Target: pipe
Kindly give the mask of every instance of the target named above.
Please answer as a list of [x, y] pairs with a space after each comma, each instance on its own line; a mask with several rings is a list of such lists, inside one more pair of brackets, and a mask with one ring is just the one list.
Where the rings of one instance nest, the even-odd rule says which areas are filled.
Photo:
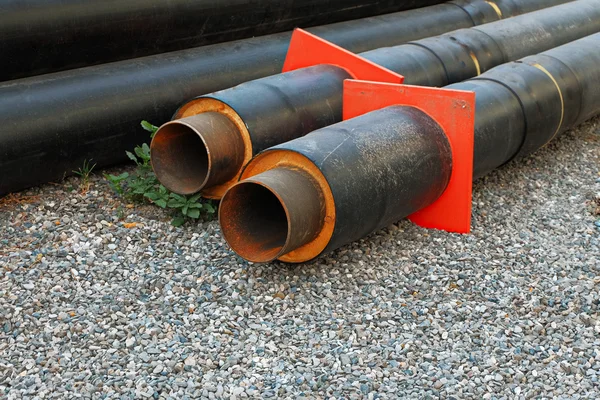
[[[201, 102], [194, 102], [192, 106], [195, 114], [190, 117], [171, 121], [158, 130], [151, 144], [151, 159], [154, 172], [161, 183], [171, 191], [188, 194], [197, 192], [205, 187], [214, 187], [216, 191], [207, 190], [202, 192], [205, 197], [220, 198], [222, 188], [231, 186], [238, 180], [241, 168], [257, 153], [261, 150], [301, 136], [307, 132], [341, 121], [340, 93], [340, 83], [352, 77], [341, 68], [329, 65], [318, 65], [267, 78], [232, 89], [223, 91], [223, 95], [205, 99]], [[228, 174], [223, 174], [216, 168], [207, 168], [205, 174], [195, 174], [191, 160], [203, 154], [208, 153], [222, 165], [228, 160], [233, 161], [231, 156], [234, 146], [221, 148], [225, 151], [210, 146], [211, 138], [219, 138], [224, 134], [218, 125], [207, 126], [200, 129], [187, 129], [184, 133], [197, 145], [183, 147], [178, 145], [181, 136], [174, 135], [173, 126], [189, 126], [189, 121], [199, 115], [209, 115], [213, 118], [224, 117], [229, 118], [237, 127], [237, 142], [242, 143], [244, 157], [228, 164]], [[232, 104], [245, 104], [246, 112], [241, 114], [227, 105]], [[326, 108], [327, 104], [335, 105], [339, 112], [334, 114], [331, 109]], [[255, 97], [255, 91], [247, 88], [260, 90], [260, 99]], [[205, 175], [209, 176], [213, 185], [206, 184]], [[219, 180], [214, 177], [219, 173], [224, 179]], [[271, 134], [274, 128], [279, 128], [276, 135]], [[200, 107], [208, 111], [198, 113]], [[310, 107], [302, 107], [308, 103]]]
[[236, 0], [204, 1], [182, 0], [144, 0], [140, 1], [100, 0], [1, 0], [0, 5], [0, 52], [3, 56], [3, 62], [0, 66], [0, 81], [14, 79], [121, 60], [280, 32], [300, 26], [313, 26], [438, 4], [444, 0], [343, 0], [289, 0], [284, 2], [273, 0]]
[[[405, 83], [428, 86], [443, 86], [475, 76], [497, 65], [548, 49], [600, 31], [600, 0], [580, 0], [508, 19], [432, 37], [393, 47], [383, 48], [362, 53], [363, 57], [405, 76]], [[228, 115], [243, 122], [245, 136], [251, 137], [246, 149], [248, 156], [237, 166], [238, 176], [244, 165], [249, 162], [252, 156], [269, 147], [298, 137], [342, 119], [342, 83], [349, 75], [339, 67], [328, 66], [327, 75], [322, 67], [311, 67], [244, 83], [236, 87], [196, 98], [183, 105], [174, 116], [184, 123], [187, 117], [206, 111], [219, 112], [226, 109]], [[179, 163], [179, 168], [170, 168], [171, 176], [162, 183], [173, 191], [184, 194], [191, 194], [177, 183], [178, 176], [189, 176], [187, 165]], [[232, 178], [211, 187], [206, 186], [202, 191], [203, 196], [218, 199], [236, 181]], [[152, 153], [170, 153], [169, 140], [162, 138], [151, 145]], [[159, 179], [166, 174], [159, 165], [153, 165]], [[208, 135], [219, 133], [203, 131], [189, 134]], [[155, 138], [169, 134], [159, 130]], [[310, 75], [312, 79], [306, 79], [305, 75]], [[332, 70], [337, 69], [337, 76]], [[197, 150], [190, 148], [191, 153]]]
[[[420, 202], [430, 203], [442, 194], [450, 178], [452, 161], [450, 145], [441, 127], [422, 111], [407, 107], [392, 107], [315, 131], [307, 136], [269, 150], [250, 163], [244, 173], [245, 179], [230, 188], [222, 200], [219, 211], [219, 217], [224, 238], [239, 255], [253, 262], [267, 262], [278, 258], [284, 261], [305, 261], [332, 247], [337, 247], [378, 228], [381, 220], [397, 221]], [[320, 219], [320, 224], [287, 225], [287, 229], [274, 232], [268, 229], [271, 219], [284, 227], [287, 213], [269, 213], [278, 206], [253, 194], [254, 188], [268, 176], [279, 174], [283, 171], [294, 171], [295, 174], [280, 182], [279, 187], [270, 187], [271, 200], [294, 197], [294, 201], [307, 204], [319, 203], [321, 214], [305, 212], [301, 213], [306, 220]], [[303, 230], [310, 228], [311, 232], [302, 236], [306, 239], [295, 247], [289, 246], [275, 248], [287, 236], [296, 236], [294, 229]], [[296, 190], [300, 175], [304, 182], [312, 182], [312, 189]], [[421, 158], [423, 153], [443, 154], [440, 158], [428, 160]], [[403, 204], [396, 199], [405, 198], [409, 192], [415, 197], [414, 201]], [[407, 166], [418, 166], [423, 174], [409, 174]], [[324, 229], [328, 229], [330, 239], [326, 241], [318, 236]], [[408, 156], [404, 158], [396, 157], [399, 153]], [[373, 203], [374, 194], [379, 195]]]
[[[233, 205], [244, 204], [246, 196], [238, 187], [248, 188], [264, 175], [299, 169], [299, 164], [288, 160], [302, 160], [301, 168], [319, 190], [319, 196], [307, 190], [301, 199], [310, 203], [318, 200], [326, 212], [320, 227], [304, 237], [321, 237], [317, 244], [307, 241], [299, 247], [277, 257], [282, 261], [299, 262], [307, 261], [367, 235], [432, 204], [446, 188], [452, 166], [451, 154], [443, 134], [430, 117], [413, 107], [392, 106], [324, 128], [261, 153], [244, 170], [241, 182], [231, 188], [223, 198], [219, 212], [223, 234], [235, 252], [246, 258], [264, 262], [272, 260], [273, 253], [254, 253], [255, 244], [263, 237], [261, 219], [255, 220], [251, 227], [238, 223], [257, 215], [253, 207], [237, 208], [232, 220]], [[472, 80], [448, 86], [449, 89], [475, 91], [476, 97], [474, 158], [475, 179], [513, 159], [530, 154], [568, 129], [600, 113], [600, 68], [600, 34], [596, 34], [551, 50], [497, 67]], [[289, 178], [285, 185], [273, 192], [276, 198], [285, 197], [286, 191], [295, 186], [295, 180]], [[306, 219], [317, 218], [318, 214], [305, 214]], [[293, 235], [294, 227], [290, 226], [287, 235]]]
[[[157, 147], [162, 147], [160, 141], [169, 138], [169, 143], [173, 152], [155, 152], [153, 163], [161, 173], [160, 180], [169, 187], [181, 185], [180, 190], [186, 192], [197, 192], [201, 187], [230, 179], [238, 170], [234, 167], [245, 160], [244, 143], [238, 126], [223, 114], [214, 112], [206, 112], [186, 119], [185, 121], [171, 122], [164, 125], [163, 130], [164, 134], [157, 139]], [[173, 170], [181, 169], [180, 163], [184, 165], [187, 176], [180, 176], [176, 182], [172, 182]], [[212, 131], [215, 127], [219, 135], [195, 135], [196, 132]]]
[[[98, 168], [126, 161], [125, 151], [147, 141], [148, 135], [138, 127], [142, 119], [163, 123], [171, 118], [173, 110], [185, 99], [230, 87], [243, 82], [281, 72], [291, 34], [283, 33], [240, 41], [198, 48], [7, 82], [0, 84], [0, 125], [4, 128], [0, 134], [0, 195], [42, 183], [58, 180], [80, 167], [84, 160], [92, 159]], [[310, 32], [352, 51], [359, 52], [412, 40], [498, 19], [498, 15], [487, 1], [481, 0], [461, 0], [425, 8], [311, 28]], [[568, 0], [495, 0], [504, 17], [566, 2]]]
[[[228, 198], [227, 209], [232, 211], [222, 215], [221, 223], [236, 228], [228, 231], [228, 239], [248, 259], [255, 262], [275, 259], [315, 240], [321, 230], [325, 215], [321, 202], [322, 194], [309, 175], [300, 170], [285, 168], [277, 168], [248, 179], [242, 184], [237, 185], [232, 188], [233, 195]], [[238, 233], [260, 231], [261, 235], [236, 234]], [[254, 212], [250, 213], [244, 211], [248, 208], [252, 208]]]

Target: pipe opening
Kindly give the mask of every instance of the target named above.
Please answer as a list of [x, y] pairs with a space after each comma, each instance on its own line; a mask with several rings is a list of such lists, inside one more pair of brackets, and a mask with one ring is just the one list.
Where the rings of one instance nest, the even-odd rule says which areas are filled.
[[192, 127], [179, 123], [168, 123], [159, 129], [152, 142], [151, 152], [152, 156], [152, 166], [160, 182], [171, 191], [183, 194], [190, 194], [199, 191], [208, 179], [210, 164], [208, 152], [206, 145], [200, 136]]
[[171, 191], [182, 194], [190, 194], [195, 193], [206, 187], [222, 184], [236, 177], [244, 163], [245, 151], [244, 142], [236, 125], [227, 116], [214, 112], [206, 112], [194, 116], [172, 121], [162, 126], [157, 132], [152, 142], [151, 147], [152, 166], [160, 182]]
[[254, 262], [270, 262], [279, 256], [287, 242], [289, 228], [287, 212], [281, 201], [270, 189], [255, 182], [241, 182], [229, 190], [222, 200], [220, 207], [220, 217], [223, 235], [234, 251], [247, 260]]

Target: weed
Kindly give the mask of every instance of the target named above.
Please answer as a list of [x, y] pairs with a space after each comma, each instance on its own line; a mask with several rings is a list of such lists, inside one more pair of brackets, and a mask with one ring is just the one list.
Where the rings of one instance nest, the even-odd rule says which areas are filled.
[[180, 214], [175, 216], [172, 222], [173, 226], [179, 226], [184, 223], [186, 218], [199, 219], [202, 209], [208, 214], [215, 214], [215, 209], [210, 202], [200, 203], [201, 195], [197, 194], [190, 197], [179, 195], [171, 192], [167, 206], [180, 211]]
[[[113, 190], [120, 196], [129, 201], [140, 204], [151, 203], [165, 209], [172, 209], [173, 213], [172, 225], [180, 226], [188, 220], [197, 220], [202, 215], [210, 216], [215, 214], [215, 206], [209, 201], [202, 201], [200, 194], [186, 196], [173, 193], [160, 184], [152, 170], [150, 159], [150, 147], [146, 144], [134, 148], [133, 152], [126, 151], [126, 155], [136, 164], [136, 170], [132, 174], [125, 172], [119, 175], [105, 174], [104, 176]], [[141, 126], [150, 133], [152, 138], [159, 128], [143, 120]]]
[[151, 138], [153, 138], [157, 131], [159, 127], [152, 124], [147, 121], [143, 120], [141, 123], [142, 128], [151, 133]]
[[87, 191], [89, 187], [89, 179], [92, 172], [96, 165], [96, 164], [91, 165], [91, 160], [84, 160], [82, 166], [77, 170], [73, 170], [72, 172], [81, 178], [81, 183], [80, 187], [83, 191]]
[[117, 216], [120, 221], [124, 220], [125, 218], [126, 217], [124, 208], [121, 206], [120, 205], [117, 209]]
[[129, 173], [125, 172], [119, 175], [105, 174], [104, 175], [105, 179], [109, 182], [110, 187], [119, 195], [122, 196], [124, 195], [124, 188], [122, 183], [128, 178], [129, 178]]

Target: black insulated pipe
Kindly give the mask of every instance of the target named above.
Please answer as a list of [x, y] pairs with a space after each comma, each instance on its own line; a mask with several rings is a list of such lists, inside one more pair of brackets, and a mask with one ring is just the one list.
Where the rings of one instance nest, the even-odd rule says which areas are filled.
[[[255, 162], [251, 162], [244, 174], [245, 179], [231, 188], [222, 199], [219, 212], [221, 226], [224, 238], [239, 255], [253, 262], [266, 262], [271, 261], [303, 246], [310, 250], [308, 258], [281, 258], [285, 261], [302, 262], [362, 237], [421, 208], [423, 204], [430, 204], [442, 194], [450, 178], [452, 161], [450, 145], [441, 127], [424, 112], [412, 107], [389, 107], [314, 132], [306, 136], [270, 149], [258, 156]], [[277, 241], [264, 222], [273, 217], [267, 212], [260, 212], [262, 218], [258, 218], [256, 204], [249, 204], [253, 198], [244, 191], [250, 186], [254, 186], [266, 176], [277, 172], [302, 170], [302, 166], [285, 164], [289, 152], [299, 154], [316, 167], [325, 178], [335, 202], [335, 217], [329, 216], [328, 223], [335, 226], [328, 241], [313, 241], [324, 226], [310, 226], [313, 230], [299, 246], [275, 252], [273, 243], [279, 243], [290, 233], [281, 231]], [[326, 209], [325, 196], [313, 179], [313, 190], [297, 194], [297, 201], [324, 203], [320, 209]], [[289, 192], [296, 189], [295, 180], [289, 180], [275, 191], [275, 197], [289, 197]], [[311, 219], [315, 216], [306, 210], [303, 214], [305, 219]], [[262, 165], [272, 168], [261, 172]], [[245, 224], [246, 220], [254, 220], [253, 225]], [[433, 153], [440, 157], [422, 157]], [[325, 215], [320, 220], [325, 224]]]
[[[203, 47], [7, 82], [0, 85], [0, 123], [3, 128], [0, 138], [0, 195], [38, 184], [60, 179], [80, 167], [84, 160], [92, 160], [100, 167], [126, 161], [125, 151], [148, 140], [148, 136], [138, 125], [143, 118], [159, 124], [170, 120], [174, 110], [185, 100], [198, 95], [228, 88], [243, 82], [279, 73], [283, 65], [291, 34], [283, 33], [240, 41]], [[569, 0], [498, 0], [491, 2], [480, 0], [460, 0], [424, 8], [307, 29], [312, 33], [355, 52], [396, 44], [496, 20], [500, 17], [491, 4], [495, 4], [504, 18], [565, 2]]]
[[595, 34], [534, 56], [526, 57], [517, 62], [506, 64], [493, 69], [477, 78], [461, 83], [448, 86], [449, 89], [470, 90], [476, 92], [475, 148], [474, 155], [474, 177], [480, 177], [515, 158], [528, 155], [546, 144], [566, 130], [600, 113], [600, 92], [599, 88], [600, 76], [600, 34]]
[[[152, 164], [157, 177], [163, 185], [174, 192], [188, 194], [194, 193], [206, 187], [203, 196], [217, 199], [221, 198], [225, 190], [237, 181], [242, 168], [252, 156], [264, 149], [302, 136], [308, 132], [339, 122], [342, 118], [341, 111], [341, 86], [343, 81], [352, 77], [345, 70], [331, 65], [319, 65], [253, 81], [206, 97], [199, 102], [188, 103], [193, 113], [199, 106], [209, 111], [172, 121], [158, 130], [151, 144]], [[235, 121], [241, 121], [238, 135], [246, 134], [248, 138], [244, 144], [249, 147], [245, 158], [238, 161], [231, 169], [232, 174], [220, 181], [210, 186], [201, 184], [204, 180], [203, 175], [196, 175], [195, 182], [191, 164], [182, 161], [191, 159], [204, 152], [211, 152], [218, 158], [219, 150], [215, 148], [200, 149], [193, 147], [181, 148], [177, 146], [169, 127], [178, 124], [187, 124], [189, 119], [208, 113], [217, 116], [225, 115]], [[189, 133], [202, 137], [223, 136], [218, 126], [212, 128]], [[158, 163], [154, 160], [158, 157], [172, 160], [171, 164]], [[212, 168], [207, 174], [212, 175], [219, 172]], [[181, 158], [177, 160], [177, 153]]]
[[[600, 0], [580, 0], [512, 18], [416, 41], [398, 46], [373, 50], [360, 54], [365, 58], [405, 76], [405, 83], [428, 86], [443, 86], [476, 76], [495, 66], [529, 54], [534, 54], [600, 31]], [[301, 136], [316, 129], [341, 121], [343, 80], [348, 76], [342, 68], [329, 66], [327, 74], [318, 71], [313, 67], [306, 69], [306, 73], [311, 75], [312, 79], [308, 81], [298, 70], [241, 84], [236, 87], [199, 97], [183, 105], [174, 116], [184, 123], [185, 118], [203, 111], [217, 112], [225, 108], [229, 115], [242, 120], [250, 138], [252, 155], [272, 146]], [[205, 197], [220, 198], [233, 181], [229, 180], [212, 187], [207, 187], [202, 192]], [[173, 168], [172, 171], [183, 176], [190, 176], [184, 164], [181, 169]], [[152, 151], [169, 152], [169, 148], [160, 148], [156, 143], [152, 143]], [[318, 72], [323, 74], [319, 85], [315, 84]], [[169, 146], [169, 140], [161, 140], [159, 144]], [[177, 192], [179, 188], [173, 185], [171, 189]], [[156, 137], [160, 137], [163, 133], [159, 130]], [[155, 168], [155, 172], [160, 176], [161, 172]], [[243, 167], [243, 162], [239, 167], [239, 172]], [[180, 191], [185, 194], [193, 193]]]
[[[291, 253], [278, 257], [282, 261], [303, 262], [367, 235], [415, 212], [431, 204], [446, 187], [452, 162], [448, 147], [428, 116], [424, 115], [410, 123], [394, 123], [415, 116], [415, 108], [393, 106], [310, 133], [304, 137], [275, 147], [260, 154], [247, 166], [240, 184], [246, 184], [264, 174], [297, 167], [284, 161], [299, 154], [326, 179], [327, 185], [320, 193], [330, 192], [334, 205], [317, 236], [329, 225], [333, 225], [327, 245], [314, 246], [300, 258]], [[515, 158], [529, 154], [543, 146], [569, 128], [600, 113], [600, 33], [545, 52], [497, 67], [470, 81], [448, 86], [449, 89], [474, 91], [476, 96], [474, 159], [475, 178]], [[223, 233], [235, 252], [245, 257], [245, 249], [230, 239], [232, 233], [246, 237], [250, 235], [257, 241], [262, 237], [260, 223], [256, 222], [253, 230], [231, 223], [222, 223]], [[236, 193], [235, 186], [224, 196], [220, 212], [221, 219], [230, 212], [230, 204], [243, 202], [243, 195]], [[254, 215], [252, 208], [246, 208], [243, 213]], [[326, 209], [327, 201], [323, 199], [320, 204]], [[312, 171], [311, 176], [320, 176]]]
[[0, 0], [0, 53], [4, 57], [0, 67], [0, 81], [13, 79], [161, 53], [280, 32], [303, 26], [307, 27], [366, 17], [437, 4], [443, 0], [261, 0], [137, 0]]

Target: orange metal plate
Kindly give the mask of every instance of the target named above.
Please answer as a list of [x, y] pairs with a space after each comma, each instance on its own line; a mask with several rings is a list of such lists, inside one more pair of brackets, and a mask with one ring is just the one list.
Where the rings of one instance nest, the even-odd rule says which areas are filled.
[[296, 29], [293, 34], [288, 51], [282, 72], [286, 72], [302, 68], [323, 64], [335, 65], [346, 70], [353, 78], [358, 79], [382, 82], [401, 83], [404, 81], [404, 77], [386, 68], [380, 66], [357, 55], [301, 29]]
[[471, 225], [474, 136], [475, 106], [475, 92], [415, 86], [351, 80], [346, 80], [344, 84], [343, 113], [344, 120], [386, 107], [394, 105], [404, 105], [419, 108], [433, 118], [444, 130], [449, 140], [452, 150], [453, 168], [449, 184], [445, 191], [436, 202], [410, 216], [409, 219], [419, 226], [461, 233], [469, 233]]

